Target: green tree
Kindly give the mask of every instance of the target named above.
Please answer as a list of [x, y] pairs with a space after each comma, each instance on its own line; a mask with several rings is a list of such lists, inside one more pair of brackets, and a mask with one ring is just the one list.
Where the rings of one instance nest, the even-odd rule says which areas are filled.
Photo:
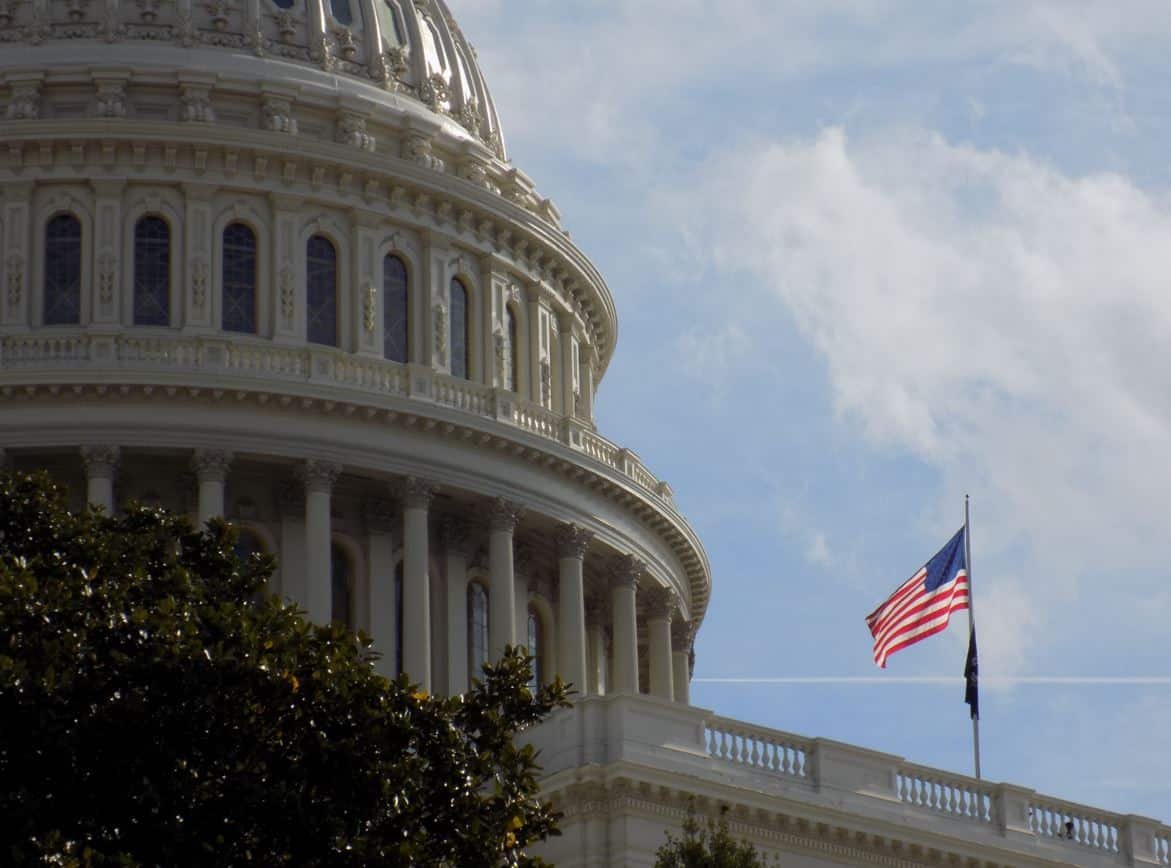
[[667, 832], [667, 842], [658, 849], [654, 868], [766, 868], [766, 864], [753, 845], [747, 842], [737, 840], [730, 834], [726, 817], [727, 808], [722, 806], [718, 823], [709, 818], [704, 826], [699, 825], [692, 805], [683, 826], [683, 836], [677, 839], [671, 832]]
[[0, 864], [69, 866], [261, 866], [538, 865], [525, 849], [556, 832], [556, 813], [538, 799], [533, 750], [514, 743], [514, 736], [566, 703], [563, 684], [528, 691], [529, 659], [515, 648], [463, 697], [428, 697], [404, 680], [390, 682], [373, 672], [369, 640], [337, 625], [313, 626], [294, 608], [262, 592], [273, 562], [257, 555], [243, 563], [233, 554], [234, 532], [221, 521], [195, 533], [183, 518], [140, 507], [117, 516], [66, 511], [60, 492], [44, 477], [0, 475]]

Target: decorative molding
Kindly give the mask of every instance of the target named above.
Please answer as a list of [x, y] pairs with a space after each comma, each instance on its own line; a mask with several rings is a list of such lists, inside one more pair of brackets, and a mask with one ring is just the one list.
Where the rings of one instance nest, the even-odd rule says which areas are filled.
[[559, 525], [554, 535], [555, 543], [559, 557], [583, 559], [585, 553], [595, 536], [593, 532], [572, 523], [564, 523]]
[[264, 128], [269, 131], [295, 135], [298, 131], [297, 121], [293, 114], [293, 106], [290, 99], [269, 95], [265, 95], [262, 100], [262, 115]]
[[612, 587], [627, 587], [638, 591], [638, 580], [646, 571], [646, 563], [633, 554], [619, 555], [611, 561], [609, 573]]
[[524, 512], [523, 507], [502, 497], [497, 497], [492, 502], [488, 510], [490, 531], [514, 533]]
[[6, 260], [7, 274], [6, 272], [7, 298], [9, 307], [14, 310], [19, 307], [22, 299], [23, 289], [23, 281], [25, 269], [24, 256], [18, 251], [14, 250], [9, 252]]
[[296, 468], [296, 475], [303, 484], [307, 493], [330, 493], [341, 472], [341, 464], [314, 459], [309, 459]]
[[80, 452], [87, 478], [96, 478], [113, 479], [116, 474], [121, 455], [120, 447], [112, 445], [84, 445], [80, 447]]
[[414, 476], [406, 476], [399, 484], [398, 489], [404, 508], [411, 509], [429, 509], [431, 503], [438, 488], [437, 484], [429, 480]]
[[641, 589], [639, 596], [644, 602], [645, 610], [649, 619], [656, 620], [670, 620], [676, 610], [678, 601], [677, 595], [673, 589], [659, 586]]
[[199, 482], [210, 481], [222, 483], [226, 481], [230, 466], [234, 456], [230, 451], [219, 450], [196, 449], [189, 464]]

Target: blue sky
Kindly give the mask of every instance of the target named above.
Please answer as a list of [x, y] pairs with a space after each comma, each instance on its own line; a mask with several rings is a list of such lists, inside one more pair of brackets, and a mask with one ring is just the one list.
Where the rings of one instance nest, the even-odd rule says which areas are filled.
[[[597, 414], [602, 433], [634, 450], [675, 489], [677, 501], [705, 541], [714, 574], [714, 600], [699, 636], [693, 701], [720, 713], [801, 734], [841, 739], [956, 771], [971, 771], [970, 729], [962, 700], [963, 626], [896, 655], [878, 681], [780, 684], [755, 679], [876, 676], [863, 616], [942, 545], [962, 522], [964, 492], [972, 495], [974, 583], [984, 679], [982, 734], [984, 775], [1095, 806], [1171, 820], [1171, 593], [1164, 496], [1171, 488], [1171, 78], [1171, 6], [1160, 0], [985, 0], [963, 4], [880, 0], [452, 0], [453, 11], [478, 53], [501, 114], [511, 157], [561, 208], [566, 226], [607, 278], [619, 306], [620, 345], [601, 388]], [[906, 676], [952, 676], [953, 683], [905, 683]]]

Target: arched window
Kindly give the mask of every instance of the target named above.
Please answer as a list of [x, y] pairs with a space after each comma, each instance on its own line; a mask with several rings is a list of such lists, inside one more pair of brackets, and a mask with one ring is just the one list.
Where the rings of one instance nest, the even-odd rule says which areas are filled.
[[257, 243], [255, 234], [249, 226], [236, 222], [228, 225], [223, 231], [222, 244], [222, 327], [225, 331], [256, 333]]
[[401, 674], [404, 670], [404, 657], [403, 653], [404, 643], [403, 593], [404, 581], [404, 564], [401, 559], [396, 566], [394, 580], [395, 630], [396, 643], [395, 648], [395, 674]]
[[43, 320], [45, 325], [79, 324], [81, 307], [82, 236], [80, 221], [71, 214], [59, 214], [46, 223], [44, 253], [44, 294]]
[[467, 591], [468, 637], [467, 645], [469, 678], [477, 678], [481, 675], [483, 666], [488, 660], [489, 627], [488, 610], [488, 593], [484, 585], [479, 582], [470, 582]]
[[466, 288], [458, 278], [453, 278], [450, 287], [450, 344], [451, 364], [450, 369], [453, 376], [467, 379], [469, 374], [468, 303], [468, 296]]
[[531, 676], [529, 684], [530, 690], [535, 693], [542, 682], [544, 674], [542, 670], [541, 644], [543, 639], [541, 622], [538, 614], [531, 606], [528, 611], [527, 622], [527, 646], [528, 654], [533, 658], [531, 666]]
[[351, 560], [344, 548], [334, 542], [331, 547], [331, 618], [336, 621], [340, 621], [350, 628], [354, 627], [354, 619], [352, 594], [353, 580], [353, 569]]
[[135, 325], [166, 326], [170, 324], [170, 230], [166, 221], [157, 216], [144, 216], [136, 222], [134, 234], [134, 275], [133, 320]]
[[384, 357], [390, 360], [405, 363], [409, 360], [408, 353], [409, 306], [408, 295], [408, 277], [405, 264], [398, 256], [388, 255], [384, 258], [383, 269], [383, 317]]
[[503, 376], [504, 387], [514, 392], [519, 392], [519, 374], [518, 351], [517, 320], [512, 308], [506, 304], [504, 311], [504, 318], [505, 324], [503, 337], [505, 342], [503, 363], [504, 367]]
[[332, 242], [320, 235], [313, 235], [307, 243], [307, 337], [309, 342], [334, 346], [338, 344], [337, 323], [337, 252]]

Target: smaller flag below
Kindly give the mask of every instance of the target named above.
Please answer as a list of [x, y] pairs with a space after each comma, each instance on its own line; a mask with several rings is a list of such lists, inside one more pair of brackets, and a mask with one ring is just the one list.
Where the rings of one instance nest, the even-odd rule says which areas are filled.
[[964, 528], [961, 528], [945, 546], [873, 612], [866, 619], [874, 641], [874, 659], [879, 667], [885, 668], [888, 657], [898, 651], [946, 629], [951, 613], [969, 608], [969, 583], [965, 552]]
[[965, 690], [965, 701], [970, 707], [971, 719], [979, 720], [978, 675], [978, 657], [976, 636], [974, 626], [970, 633], [969, 645], [964, 673], [966, 685]]

